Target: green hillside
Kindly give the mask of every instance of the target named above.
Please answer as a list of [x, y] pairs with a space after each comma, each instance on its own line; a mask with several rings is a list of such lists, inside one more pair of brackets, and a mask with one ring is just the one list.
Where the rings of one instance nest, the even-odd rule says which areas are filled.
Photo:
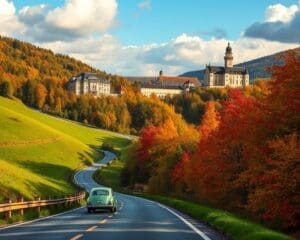
[[101, 154], [94, 149], [98, 147], [104, 142], [111, 142], [117, 149], [121, 149], [128, 144], [128, 140], [122, 136], [108, 132], [83, 126], [79, 124], [50, 116], [29, 108], [22, 104], [21, 102], [0, 97], [0, 188], [0, 201], [8, 197], [15, 197], [21, 195], [31, 200], [35, 196], [49, 197], [50, 196], [60, 196], [73, 193], [75, 189], [70, 183], [73, 171], [100, 159]]

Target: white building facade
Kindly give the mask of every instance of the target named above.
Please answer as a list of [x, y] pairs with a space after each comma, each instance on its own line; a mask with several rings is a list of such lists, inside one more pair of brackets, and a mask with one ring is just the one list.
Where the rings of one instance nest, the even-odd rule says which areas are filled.
[[249, 74], [246, 68], [242, 67], [234, 67], [233, 64], [233, 58], [232, 49], [229, 43], [228, 44], [225, 54], [224, 59], [225, 62], [224, 67], [220, 66], [209, 66], [211, 65], [206, 66], [205, 75], [205, 86], [208, 87], [227, 87], [225, 86], [234, 87], [244, 87], [249, 85]]
[[96, 73], [83, 73], [71, 78], [67, 84], [67, 89], [72, 92], [73, 92], [77, 95], [82, 95], [89, 94], [98, 97], [105, 95], [110, 95], [111, 91], [111, 85], [110, 81], [104, 78], [98, 77]]

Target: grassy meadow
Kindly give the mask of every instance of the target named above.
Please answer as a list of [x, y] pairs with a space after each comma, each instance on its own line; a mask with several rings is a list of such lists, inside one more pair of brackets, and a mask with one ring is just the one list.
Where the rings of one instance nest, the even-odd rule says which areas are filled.
[[121, 135], [84, 126], [80, 124], [47, 115], [33, 109], [27, 107], [17, 100], [13, 100], [0, 97], [0, 202], [4, 201], [6, 197], [15, 198], [21, 195], [28, 199], [32, 199], [36, 196], [48, 197], [61, 196], [73, 193], [76, 189], [71, 185], [71, 180], [73, 172], [100, 159], [102, 154], [97, 151], [104, 141], [112, 143], [115, 149], [120, 151], [129, 144], [129, 140]]

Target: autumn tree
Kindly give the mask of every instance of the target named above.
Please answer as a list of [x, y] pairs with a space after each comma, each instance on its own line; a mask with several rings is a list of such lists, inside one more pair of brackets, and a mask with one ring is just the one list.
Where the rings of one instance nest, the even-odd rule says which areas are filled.
[[212, 101], [208, 101], [210, 102], [207, 102], [205, 108], [205, 112], [203, 116], [199, 130], [200, 130], [202, 140], [207, 139], [211, 132], [215, 131], [218, 127], [219, 123], [219, 115], [216, 110], [215, 105], [216, 104]]
[[39, 83], [35, 88], [35, 97], [36, 105], [40, 110], [43, 107], [46, 99], [47, 94], [47, 90], [43, 84]]
[[0, 96], [9, 97], [11, 97], [13, 94], [13, 88], [11, 82], [0, 78]]

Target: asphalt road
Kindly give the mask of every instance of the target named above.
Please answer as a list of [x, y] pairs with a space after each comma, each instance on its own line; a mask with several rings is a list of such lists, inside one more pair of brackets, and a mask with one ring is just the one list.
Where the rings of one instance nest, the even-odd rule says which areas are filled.
[[[88, 214], [85, 207], [76, 209], [68, 212], [18, 225], [0, 229], [0, 239], [16, 240], [59, 239], [68, 239], [75, 240], [80, 239], [99, 240], [157, 240], [196, 240], [200, 239], [209, 240], [226, 239], [221, 235], [206, 225], [187, 216], [175, 210], [155, 202], [131, 196], [117, 193], [118, 209], [114, 214], [104, 211]], [[75, 176], [75, 181], [89, 191], [91, 188], [99, 185], [93, 181], [92, 175], [95, 170], [108, 162], [116, 156], [112, 153], [106, 151], [104, 159], [92, 166], [78, 172]]]

